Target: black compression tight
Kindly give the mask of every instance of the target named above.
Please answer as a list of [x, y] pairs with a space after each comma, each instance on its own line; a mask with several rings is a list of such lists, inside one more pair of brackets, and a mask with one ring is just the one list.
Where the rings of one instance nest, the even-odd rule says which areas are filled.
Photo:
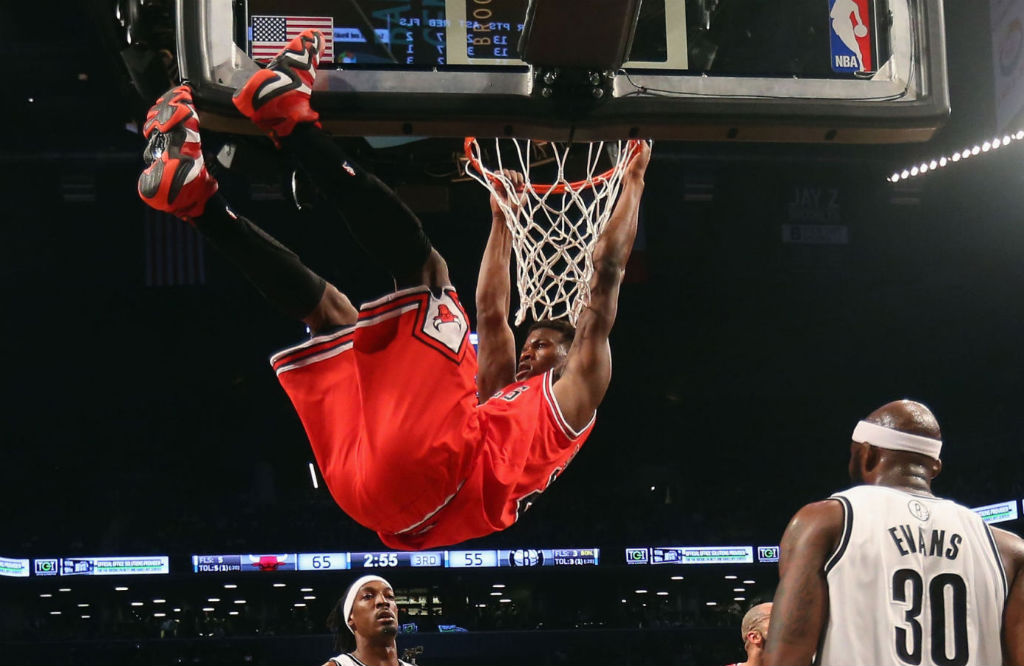
[[[392, 190], [375, 176], [350, 160], [338, 144], [324, 131], [311, 124], [299, 124], [291, 134], [281, 139], [282, 146], [291, 152], [320, 192], [337, 209], [348, 225], [353, 235], [364, 250], [387, 268], [399, 287], [420, 284], [423, 267], [431, 252], [431, 245], [417, 217], [396, 195]], [[355, 174], [345, 169], [347, 165]]]
[[326, 288], [326, 281], [303, 264], [296, 254], [247, 219], [233, 212], [222, 195], [216, 194], [208, 201], [203, 215], [191, 221], [209, 243], [230, 259], [269, 301], [286, 315], [302, 320], [316, 308]]

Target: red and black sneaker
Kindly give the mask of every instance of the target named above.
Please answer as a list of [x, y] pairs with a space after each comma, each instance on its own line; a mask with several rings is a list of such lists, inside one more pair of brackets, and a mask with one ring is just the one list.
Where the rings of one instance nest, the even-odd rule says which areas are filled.
[[233, 95], [233, 104], [257, 126], [271, 134], [274, 139], [289, 135], [297, 123], [317, 123], [320, 115], [310, 107], [309, 101], [324, 41], [320, 31], [307, 29], [294, 38], [268, 65], [251, 76]]
[[217, 182], [206, 169], [200, 142], [198, 116], [192, 103], [191, 88], [181, 84], [162, 95], [148, 113], [142, 134], [149, 140], [143, 154], [144, 160], [149, 165], [138, 178], [138, 191], [144, 202], [155, 209], [170, 213], [186, 220], [197, 217], [203, 213], [207, 201], [218, 189]]

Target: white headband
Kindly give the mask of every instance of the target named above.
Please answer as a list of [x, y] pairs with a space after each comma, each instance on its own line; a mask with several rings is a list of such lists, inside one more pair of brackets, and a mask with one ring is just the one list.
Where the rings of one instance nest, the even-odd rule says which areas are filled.
[[940, 455], [942, 444], [941, 440], [912, 434], [899, 431], [861, 420], [855, 428], [852, 435], [852, 441], [860, 443], [867, 443], [885, 449], [905, 451], [923, 454], [938, 460]]
[[349, 617], [357, 595], [359, 591], [363, 586], [372, 581], [379, 581], [392, 588], [390, 583], [382, 577], [375, 575], [366, 575], [356, 580], [350, 587], [347, 593], [344, 601], [343, 608], [345, 626], [354, 634], [356, 632], [348, 622]]

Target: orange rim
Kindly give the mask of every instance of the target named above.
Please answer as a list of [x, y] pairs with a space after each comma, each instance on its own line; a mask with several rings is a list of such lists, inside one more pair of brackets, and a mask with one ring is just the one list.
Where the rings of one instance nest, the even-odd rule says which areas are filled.
[[[607, 181], [617, 169], [614, 166], [606, 171], [589, 179], [555, 185], [547, 184], [532, 184], [531, 189], [539, 195], [544, 195], [549, 193], [562, 194], [569, 190], [578, 191], [589, 188], [598, 183]], [[476, 171], [484, 176], [492, 183], [496, 184], [500, 183], [500, 179], [482, 165], [475, 155], [473, 147], [477, 146], [476, 137], [466, 137], [464, 143], [464, 151], [469, 162]], [[627, 146], [627, 154], [626, 163], [633, 159], [637, 153], [641, 139], [629, 139]], [[525, 190], [526, 184], [516, 187], [517, 193]]]

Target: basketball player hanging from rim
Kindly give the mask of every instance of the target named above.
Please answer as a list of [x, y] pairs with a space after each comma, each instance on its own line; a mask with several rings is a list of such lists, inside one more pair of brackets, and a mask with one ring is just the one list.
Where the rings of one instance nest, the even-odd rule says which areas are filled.
[[297, 256], [228, 206], [204, 164], [190, 88], [182, 85], [165, 93], [151, 110], [144, 128], [148, 167], [139, 178], [139, 193], [147, 204], [188, 221], [236, 265], [276, 307], [308, 324], [312, 338], [272, 356], [271, 364], [302, 421], [325, 482], [338, 505], [357, 522], [376, 531], [387, 547], [418, 549], [454, 544], [507, 528], [571, 461], [593, 428], [596, 410], [611, 380], [609, 337], [625, 266], [635, 238], [638, 210], [651, 149], [641, 141], [625, 173], [616, 207], [594, 250], [589, 307], [580, 315], [576, 331], [558, 321], [531, 330], [517, 362], [513, 334], [507, 320], [510, 301], [509, 234], [499, 212], [503, 201], [491, 200], [494, 219], [481, 265], [478, 292], [479, 362], [469, 339], [470, 326], [441, 255], [432, 247], [415, 215], [376, 177], [348, 159], [320, 125], [309, 100], [322, 44], [320, 32], [308, 31], [293, 40], [266, 68], [255, 73], [234, 94], [234, 105], [295, 158], [327, 200], [335, 206], [362, 247], [390, 269], [397, 291], [357, 309], [343, 293], [302, 264]]

